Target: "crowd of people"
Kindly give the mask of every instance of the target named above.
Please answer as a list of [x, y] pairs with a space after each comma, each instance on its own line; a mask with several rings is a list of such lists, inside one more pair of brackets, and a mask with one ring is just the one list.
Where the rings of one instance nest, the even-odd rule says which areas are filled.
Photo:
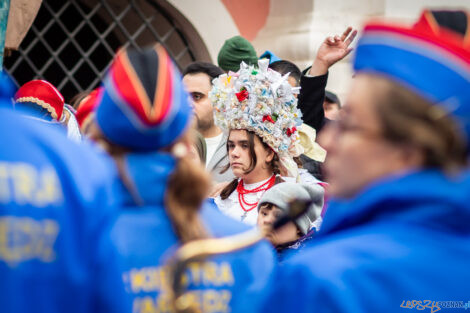
[[[269, 51], [258, 57], [252, 45], [240, 35], [227, 40], [218, 54], [218, 65], [196, 61], [180, 72], [161, 44], [140, 50], [119, 49], [99, 89], [78, 94], [69, 105], [56, 87], [44, 80], [32, 80], [15, 91], [9, 77], [0, 77], [0, 141], [4, 147], [0, 153], [0, 305], [3, 312], [213, 312], [395, 312], [405, 309], [465, 309], [469, 272], [465, 270], [470, 257], [470, 180], [467, 163], [470, 139], [470, 16], [466, 11], [424, 11], [415, 24], [407, 26], [378, 21], [368, 23], [355, 43], [357, 31], [349, 26], [342, 34], [324, 38], [310, 67], [302, 71], [290, 60], [281, 60]], [[265, 238], [223, 253], [213, 253], [188, 264], [181, 283], [187, 291], [175, 301], [171, 259], [181, 246], [212, 239], [214, 245], [228, 238], [247, 238], [248, 234], [261, 234]], [[354, 47], [352, 86], [343, 106], [335, 93], [326, 90], [329, 68], [350, 54]], [[293, 202], [304, 202], [306, 209], [292, 219]]]

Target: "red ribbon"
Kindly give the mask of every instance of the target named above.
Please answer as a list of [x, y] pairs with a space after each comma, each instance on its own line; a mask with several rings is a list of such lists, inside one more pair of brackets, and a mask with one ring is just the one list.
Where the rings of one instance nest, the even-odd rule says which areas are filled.
[[289, 137], [297, 131], [296, 127], [295, 126], [290, 129], [288, 129], [287, 128], [286, 133]]
[[237, 186], [238, 197], [240, 205], [243, 211], [248, 212], [252, 210], [257, 207], [259, 201], [255, 203], [248, 203], [245, 199], [245, 195], [251, 193], [256, 193], [262, 191], [264, 192], [269, 189], [275, 184], [276, 176], [277, 175], [272, 175], [270, 179], [268, 181], [256, 188], [251, 190], [248, 190], [244, 188], [244, 183], [243, 179], [240, 180]]
[[247, 99], [249, 94], [247, 90], [245, 90], [245, 89], [237, 93], [236, 94], [238, 101], [241, 102], [246, 99]]
[[263, 115], [262, 122], [268, 121], [274, 124], [275, 123], [271, 116], [269, 115], [265, 115], [264, 117]]

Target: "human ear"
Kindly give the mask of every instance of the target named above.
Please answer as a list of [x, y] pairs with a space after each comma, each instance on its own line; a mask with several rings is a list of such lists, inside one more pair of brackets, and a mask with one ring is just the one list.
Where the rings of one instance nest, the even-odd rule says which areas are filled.
[[401, 151], [401, 155], [400, 156], [403, 164], [410, 167], [414, 167], [418, 168], [423, 166], [425, 161], [424, 160], [424, 154], [422, 150], [422, 149], [408, 145], [405, 145]]
[[267, 150], [266, 148], [267, 154], [265, 158], [265, 162], [267, 163], [269, 163], [273, 160], [274, 156], [274, 152], [273, 150], [268, 148]]

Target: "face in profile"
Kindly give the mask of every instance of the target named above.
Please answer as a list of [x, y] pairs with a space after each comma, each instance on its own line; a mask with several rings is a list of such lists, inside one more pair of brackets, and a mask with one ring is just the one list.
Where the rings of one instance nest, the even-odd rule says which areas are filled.
[[[253, 135], [253, 141], [250, 143], [249, 133], [245, 130], [231, 130], [228, 139], [227, 144], [230, 167], [233, 173], [236, 177], [243, 178], [248, 183], [262, 181], [272, 175], [272, 171], [269, 166], [268, 163], [272, 161], [274, 154], [272, 150], [266, 148], [257, 135]], [[253, 152], [256, 156], [256, 162], [253, 156]]]
[[370, 83], [375, 77], [365, 74], [360, 74], [355, 77], [346, 103], [339, 116], [338, 120], [329, 124], [322, 132], [319, 139], [320, 143], [327, 151], [327, 155], [324, 165], [326, 179], [329, 184], [329, 191], [332, 196], [342, 198], [351, 198], [371, 183], [381, 178], [395, 173], [399, 173], [407, 168], [402, 147], [390, 142], [383, 137], [383, 130], [375, 107], [380, 95], [381, 90], [372, 90]]

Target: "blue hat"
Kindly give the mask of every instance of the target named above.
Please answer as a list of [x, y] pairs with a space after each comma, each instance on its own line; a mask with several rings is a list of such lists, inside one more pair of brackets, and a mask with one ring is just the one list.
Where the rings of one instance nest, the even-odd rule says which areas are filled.
[[99, 96], [96, 120], [104, 135], [109, 141], [117, 145], [140, 151], [151, 151], [170, 145], [183, 133], [189, 123], [192, 111], [188, 101], [188, 95], [184, 90], [179, 72], [167, 53], [161, 46], [159, 45], [139, 52], [131, 50], [118, 52], [105, 79], [103, 90]]
[[[413, 91], [434, 104], [439, 106], [456, 118], [467, 137], [467, 141], [470, 141], [470, 35], [468, 31], [462, 34], [440, 25], [437, 20], [435, 12], [424, 11], [417, 23], [411, 27], [401, 27], [375, 22], [366, 25], [357, 46], [354, 62], [354, 70], [358, 72], [378, 74], [391, 79]], [[466, 13], [458, 12], [443, 12], [452, 17]], [[463, 29], [468, 30], [468, 25]]]
[[269, 59], [269, 64], [273, 63], [274, 62], [282, 60], [274, 54], [274, 53], [268, 50], [267, 50], [258, 58], [261, 59], [265, 58]]

